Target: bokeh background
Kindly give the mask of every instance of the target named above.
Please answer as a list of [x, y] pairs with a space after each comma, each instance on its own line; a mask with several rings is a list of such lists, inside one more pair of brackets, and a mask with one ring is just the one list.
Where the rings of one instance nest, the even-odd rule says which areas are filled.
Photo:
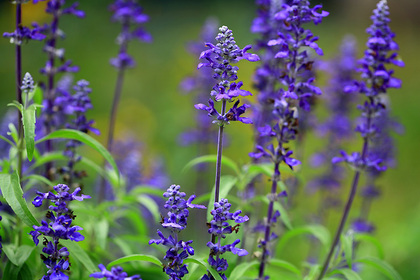
[[[133, 135], [144, 144], [143, 157], [145, 167], [151, 159], [161, 158], [173, 183], [190, 186], [194, 174], [181, 172], [183, 166], [197, 155], [196, 147], [181, 147], [178, 142], [178, 135], [194, 124], [195, 110], [193, 106], [193, 97], [182, 93], [179, 84], [184, 77], [195, 72], [198, 59], [187, 52], [186, 46], [189, 41], [198, 39], [202, 24], [210, 16], [217, 18], [220, 23], [232, 29], [239, 46], [253, 43], [256, 36], [248, 31], [257, 10], [253, 0], [213, 0], [209, 1], [181, 0], [140, 0], [151, 21], [145, 25], [155, 40], [150, 44], [133, 42], [128, 49], [137, 61], [137, 67], [127, 72], [117, 122], [117, 139]], [[387, 171], [381, 180], [383, 195], [374, 203], [370, 218], [376, 223], [377, 229], [375, 235], [384, 246], [386, 258], [401, 274], [404, 279], [420, 279], [420, 166], [417, 161], [420, 157], [420, 81], [419, 77], [420, 49], [420, 2], [416, 0], [390, 0], [391, 27], [397, 35], [396, 40], [400, 46], [400, 55], [407, 65], [402, 69], [396, 69], [396, 76], [403, 80], [403, 88], [389, 92], [393, 114], [405, 126], [405, 134], [395, 136], [398, 151], [396, 168]], [[110, 22], [109, 0], [80, 0], [80, 6], [86, 13], [86, 19], [78, 19], [71, 16], [63, 17], [60, 25], [67, 37], [57, 45], [66, 49], [66, 57], [81, 67], [74, 79], [88, 79], [94, 92], [90, 95], [95, 109], [89, 114], [102, 133], [97, 139], [104, 144], [116, 75], [116, 71], [108, 63], [109, 59], [117, 54], [118, 47], [115, 43], [115, 38], [119, 31], [119, 25]], [[377, 3], [373, 0], [326, 0], [322, 5], [331, 14], [320, 25], [313, 28], [313, 32], [320, 37], [319, 44], [324, 50], [326, 59], [333, 57], [343, 37], [348, 34], [354, 35], [357, 40], [361, 58], [367, 36], [364, 29], [371, 24], [370, 16]], [[14, 49], [7, 39], [0, 39], [0, 116], [7, 112], [6, 104], [15, 99], [14, 76]], [[249, 162], [248, 153], [252, 148], [252, 127], [236, 123], [229, 126], [230, 144], [225, 150], [225, 155], [242, 164]], [[23, 71], [32, 73], [37, 82], [45, 79], [38, 71], [45, 64], [46, 56], [42, 51], [42, 43], [35, 41], [23, 46]], [[28, 26], [33, 20], [41, 23], [49, 21], [49, 17], [44, 13], [45, 2], [36, 5], [28, 4], [23, 6], [23, 23]], [[296, 223], [304, 222], [305, 212], [310, 213], [316, 206], [317, 199], [300, 191], [297, 205], [298, 211], [291, 213]], [[14, 6], [6, 0], [0, 0], [0, 32], [14, 31]], [[244, 81], [246, 89], [252, 90], [252, 73], [257, 65], [250, 63], [240, 63], [239, 77]], [[313, 137], [305, 143], [305, 158], [324, 145], [323, 139]], [[297, 244], [291, 244], [289, 250], [299, 256], [299, 250], [307, 250]], [[333, 230], [340, 214], [336, 213], [330, 218], [329, 227]], [[301, 173], [310, 175], [315, 172], [304, 166]], [[298, 261], [298, 257], [286, 254], [282, 257]], [[100, 162], [98, 154], [92, 153], [90, 157]], [[344, 182], [343, 194], [347, 194], [348, 183]], [[202, 189], [209, 189], [212, 184], [210, 180]], [[312, 0], [312, 6], [321, 2]], [[359, 201], [355, 201], [357, 210]]]

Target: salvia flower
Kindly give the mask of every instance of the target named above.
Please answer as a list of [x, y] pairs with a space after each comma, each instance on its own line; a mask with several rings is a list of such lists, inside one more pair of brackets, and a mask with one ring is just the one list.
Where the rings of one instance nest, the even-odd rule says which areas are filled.
[[42, 29], [35, 23], [34, 23], [32, 29], [28, 27], [22, 26], [18, 29], [13, 32], [9, 33], [7, 32], [3, 33], [3, 37], [5, 38], [9, 38], [10, 39], [10, 43], [18, 45], [22, 45], [25, 42], [32, 40], [42, 41], [47, 37], [41, 33], [40, 33]]
[[134, 39], [145, 42], [152, 42], [152, 37], [142, 26], [150, 19], [147, 15], [143, 13], [143, 8], [138, 4], [136, 0], [117, 0], [112, 4], [110, 5], [110, 9], [113, 13], [112, 20], [122, 24], [122, 29], [117, 38], [117, 44], [120, 45], [120, 50], [118, 56], [110, 60], [111, 65], [118, 69], [130, 68], [135, 66], [135, 61], [127, 52], [128, 43]]
[[[210, 94], [215, 101], [223, 101], [222, 110], [219, 114], [214, 108], [213, 100], [209, 101], [210, 108], [201, 103], [194, 106], [198, 109], [209, 111], [209, 116], [215, 118], [213, 122], [221, 126], [228, 124], [228, 116], [226, 116], [226, 101], [231, 101], [240, 96], [247, 96], [252, 94], [245, 90], [241, 89], [243, 83], [241, 82], [236, 83], [238, 67], [231, 65], [243, 59], [253, 62], [260, 60], [258, 56], [247, 52], [251, 48], [250, 44], [242, 49], [238, 47], [231, 31], [228, 27], [223, 26], [218, 29], [220, 31], [216, 37], [217, 44], [206, 43], [208, 49], [202, 52], [199, 58], [206, 61], [199, 63], [198, 68], [209, 67], [213, 69], [213, 77], [217, 82]], [[247, 123], [252, 123], [251, 121], [244, 118], [238, 118], [239, 111], [232, 120], [238, 120]], [[241, 106], [240, 114], [244, 113], [246, 108], [245, 106]]]
[[168, 247], [168, 249], [164, 258], [168, 262], [164, 269], [166, 273], [170, 278], [172, 280], [181, 280], [184, 275], [188, 273], [187, 265], [183, 264], [183, 260], [187, 258], [190, 255], [194, 255], [194, 249], [189, 245], [194, 241], [185, 241], [179, 240], [179, 234], [187, 225], [187, 219], [189, 215], [189, 211], [188, 208], [192, 208], [205, 209], [205, 206], [192, 204], [192, 202], [195, 198], [195, 195], [190, 196], [187, 200], [183, 199], [187, 196], [184, 192], [180, 192], [180, 185], [171, 185], [163, 195], [167, 200], [164, 206], [168, 211], [167, 216], [163, 218], [161, 223], [163, 227], [167, 229], [171, 232], [167, 238], [160, 230], [156, 231], [161, 239], [151, 239], [148, 244], [161, 244]]
[[373, 24], [366, 31], [371, 36], [368, 40], [364, 58], [359, 61], [361, 67], [360, 72], [363, 80], [355, 82], [344, 89], [348, 92], [358, 92], [366, 96], [366, 101], [357, 107], [361, 112], [361, 117], [355, 130], [361, 135], [364, 140], [365, 145], [362, 153], [353, 153], [350, 155], [342, 151], [342, 157], [333, 159], [333, 162], [337, 162], [344, 161], [350, 164], [353, 168], [360, 169], [376, 170], [380, 172], [386, 170], [385, 158], [380, 153], [374, 152], [374, 140], [381, 132], [381, 121], [387, 113], [385, 94], [389, 88], [397, 88], [401, 87], [401, 81], [393, 76], [394, 71], [386, 68], [390, 63], [401, 67], [405, 65], [397, 56], [398, 45], [394, 40], [395, 35], [389, 27], [389, 9], [385, 0], [381, 0], [378, 4], [372, 15]]
[[38, 245], [40, 236], [44, 236], [43, 246], [45, 246], [42, 250], [45, 255], [41, 255], [42, 260], [48, 269], [47, 273], [43, 276], [42, 280], [48, 280], [69, 279], [65, 273], [69, 268], [70, 264], [68, 259], [69, 253], [67, 249], [59, 244], [60, 240], [70, 240], [78, 242], [84, 240], [84, 236], [79, 231], [83, 229], [78, 226], [72, 226], [74, 216], [72, 211], [67, 208], [70, 201], [77, 200], [82, 201], [91, 197], [80, 193], [82, 189], [78, 188], [72, 193], [69, 192], [69, 186], [60, 184], [53, 187], [55, 193], [51, 192], [43, 193], [38, 191], [33, 203], [34, 207], [39, 207], [43, 205], [44, 200], [50, 200], [50, 205], [46, 217], [49, 222], [43, 220], [40, 226], [33, 226], [34, 231], [29, 232], [35, 244]]
[[386, 0], [381, 0], [378, 4], [371, 17], [373, 24], [366, 30], [370, 37], [367, 43], [367, 49], [364, 53], [364, 57], [359, 62], [362, 66], [360, 70], [362, 81], [355, 81], [353, 85], [348, 86], [345, 90], [349, 92], [355, 91], [365, 96], [365, 101], [363, 105], [359, 105], [358, 108], [361, 112], [361, 117], [355, 131], [359, 133], [363, 139], [363, 145], [362, 152], [354, 152], [350, 154], [343, 151], [341, 157], [333, 158], [332, 162], [335, 163], [343, 161], [347, 163], [356, 170], [349, 197], [339, 226], [330, 250], [318, 279], [322, 279], [328, 268], [330, 260], [337, 245], [357, 190], [360, 174], [362, 172], [381, 172], [386, 170], [386, 159], [382, 157], [381, 153], [375, 153], [374, 148], [375, 144], [373, 140], [380, 132], [380, 126], [378, 122], [381, 116], [386, 115], [386, 104], [384, 96], [389, 88], [397, 88], [401, 87], [401, 81], [393, 77], [394, 70], [387, 70], [388, 64], [393, 64], [397, 66], [404, 66], [403, 62], [399, 60], [396, 51], [399, 45], [392, 39], [396, 36], [391, 30], [389, 26], [389, 9]]
[[27, 72], [24, 77], [22, 82], [21, 89], [23, 93], [28, 93], [33, 91], [35, 87], [34, 86], [34, 81], [30, 73]]
[[[230, 212], [231, 205], [226, 198], [219, 201], [214, 203], [214, 209], [210, 212], [213, 218], [209, 225], [209, 229], [208, 232], [217, 238], [217, 242], [208, 241], [207, 245], [210, 249], [210, 255], [208, 261], [211, 266], [218, 272], [222, 279], [226, 280], [227, 278], [224, 273], [228, 267], [227, 259], [221, 258], [222, 253], [230, 252], [239, 256], [244, 256], [249, 253], [244, 249], [235, 247], [240, 243], [240, 239], [237, 239], [231, 244], [222, 245], [222, 240], [226, 238], [228, 234], [232, 234], [234, 232], [238, 232], [240, 224], [249, 220], [248, 216], [240, 216], [242, 211], [238, 210], [233, 213]], [[201, 279], [204, 280], [208, 280], [212, 279], [208, 275], [204, 275]], [[230, 225], [231, 220], [235, 225]]]
[[122, 268], [118, 266], [116, 267], [112, 267], [110, 271], [106, 269], [106, 268], [103, 264], [99, 264], [98, 267], [101, 271], [100, 272], [96, 272], [89, 275], [90, 277], [98, 279], [104, 278], [107, 280], [141, 280], [141, 279], [139, 275], [135, 275], [130, 277], [128, 277], [128, 273], [124, 272]]

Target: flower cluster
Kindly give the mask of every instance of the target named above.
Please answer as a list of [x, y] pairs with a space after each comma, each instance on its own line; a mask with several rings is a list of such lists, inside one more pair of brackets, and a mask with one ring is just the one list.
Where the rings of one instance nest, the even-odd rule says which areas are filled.
[[184, 199], [186, 195], [184, 192], [180, 192], [180, 185], [171, 185], [163, 195], [167, 200], [165, 203], [164, 208], [168, 210], [167, 217], [163, 218], [161, 223], [163, 227], [169, 229], [171, 232], [167, 238], [160, 230], [156, 231], [161, 239], [151, 239], [148, 244], [160, 244], [169, 247], [164, 258], [168, 263], [164, 269], [167, 275], [169, 275], [171, 280], [181, 280], [184, 275], [188, 273], [187, 265], [183, 264], [183, 260], [187, 258], [190, 255], [194, 255], [194, 250], [190, 245], [193, 241], [191, 240], [186, 242], [178, 239], [178, 235], [187, 225], [187, 219], [189, 215], [189, 211], [188, 208], [192, 208], [205, 209], [205, 206], [192, 204], [192, 202], [195, 198], [195, 195], [190, 196], [187, 201]]
[[[88, 110], [93, 108], [89, 95], [91, 91], [89, 84], [86, 80], [79, 80], [73, 88], [75, 93], [71, 95], [69, 91], [65, 89], [68, 85], [62, 85], [58, 88], [63, 89], [59, 91], [60, 95], [56, 98], [54, 103], [57, 108], [60, 108], [63, 113], [67, 116], [65, 126], [67, 128], [77, 130], [85, 133], [92, 132], [99, 135], [99, 130], [92, 127], [94, 120], [87, 120], [86, 114]], [[71, 140], [67, 142], [64, 154], [68, 159], [67, 166], [61, 168], [59, 171], [63, 176], [64, 181], [69, 185], [71, 185], [74, 178], [82, 178], [86, 172], [74, 170], [74, 165], [81, 160], [81, 157], [76, 154], [76, 148], [83, 144], [79, 141], [75, 140]], [[73, 119], [71, 120], [67, 119], [70, 115]]]
[[219, 28], [220, 33], [216, 36], [217, 44], [205, 43], [209, 49], [204, 51], [200, 54], [200, 59], [205, 59], [206, 61], [199, 64], [197, 68], [208, 67], [212, 68], [214, 73], [213, 77], [218, 82], [213, 88], [211, 95], [215, 101], [223, 101], [222, 110], [220, 114], [214, 107], [214, 103], [212, 99], [209, 100], [209, 107], [201, 103], [195, 105], [196, 109], [208, 111], [208, 115], [214, 119], [214, 123], [223, 126], [231, 121], [240, 121], [244, 123], [252, 123], [249, 118], [240, 117], [250, 105], [243, 105], [238, 107], [239, 100], [235, 102], [234, 106], [226, 113], [226, 101], [233, 101], [234, 98], [241, 96], [247, 96], [252, 94], [248, 91], [241, 89], [243, 82], [236, 83], [238, 67], [231, 65], [243, 59], [253, 62], [259, 60], [258, 56], [254, 54], [246, 53], [252, 47], [249, 45], [242, 49], [237, 46], [231, 31], [228, 27], [224, 26]]
[[106, 278], [106, 280], [141, 280], [140, 275], [135, 275], [130, 277], [129, 278], [127, 273], [123, 271], [124, 270], [120, 267], [112, 267], [110, 272], [106, 268], [103, 264], [99, 264], [98, 267], [101, 271], [90, 274], [89, 276], [97, 279]]
[[[74, 200], [81, 201], [91, 197], [87, 195], [78, 195], [82, 189], [78, 188], [72, 193], [69, 192], [69, 186], [62, 184], [52, 187], [56, 193], [50, 192], [45, 193], [37, 192], [37, 196], [32, 203], [36, 207], [40, 207], [44, 200], [49, 200], [51, 204], [46, 216], [49, 222], [43, 220], [40, 226], [33, 226], [34, 230], [30, 232], [34, 242], [37, 246], [39, 243], [39, 238], [42, 234], [44, 238], [43, 246], [45, 246], [42, 251], [45, 255], [41, 255], [42, 260], [48, 269], [47, 274], [42, 278], [43, 280], [64, 279], [68, 279], [64, 272], [68, 270], [70, 265], [68, 258], [69, 253], [67, 249], [59, 244], [60, 239], [65, 240], [72, 240], [78, 242], [84, 240], [84, 236], [79, 231], [83, 229], [78, 226], [72, 226], [72, 222], [74, 218], [72, 211], [67, 208], [67, 203]], [[46, 237], [50, 237], [49, 241]]]
[[359, 105], [358, 108], [361, 112], [362, 116], [356, 130], [361, 135], [364, 140], [364, 145], [362, 153], [353, 153], [350, 155], [342, 151], [342, 157], [333, 159], [334, 162], [344, 161], [350, 164], [354, 168], [361, 170], [367, 169], [370, 170], [375, 169], [380, 172], [386, 170], [386, 165], [383, 164], [386, 159], [382, 157], [381, 153], [374, 152], [369, 145], [374, 146], [374, 138], [381, 133], [381, 121], [387, 113], [385, 98], [384, 96], [389, 88], [401, 88], [401, 81], [393, 76], [394, 71], [386, 69], [388, 64], [393, 64], [400, 67], [404, 66], [404, 63], [398, 59], [398, 44], [394, 41], [395, 33], [392, 32], [389, 26], [389, 9], [386, 1], [382, 0], [378, 4], [372, 16], [373, 24], [366, 30], [370, 37], [368, 40], [364, 58], [359, 61], [361, 68], [361, 76], [363, 80], [355, 82], [344, 89], [348, 92], [357, 92], [366, 96], [366, 100], [363, 105]]
[[28, 27], [22, 26], [13, 32], [9, 33], [7, 32], [3, 33], [3, 37], [8, 38], [10, 38], [10, 43], [18, 45], [22, 45], [22, 43], [31, 40], [36, 40], [41, 41], [43, 40], [47, 37], [41, 33], [42, 28], [38, 25], [38, 24], [34, 23], [32, 25], [32, 29]]
[[[244, 256], [249, 253], [244, 249], [236, 248], [235, 246], [240, 243], [240, 239], [236, 239], [232, 244], [221, 245], [221, 241], [226, 238], [226, 235], [234, 232], [238, 232], [239, 228], [239, 224], [243, 223], [249, 220], [248, 216], [240, 216], [242, 211], [238, 210], [233, 213], [230, 213], [231, 205], [226, 198], [214, 203], [214, 208], [211, 212], [213, 218], [209, 225], [209, 229], [208, 232], [217, 238], [217, 243], [211, 241], [206, 244], [210, 249], [210, 255], [208, 261], [211, 266], [218, 272], [222, 279], [226, 280], [227, 278], [224, 273], [228, 267], [227, 259], [221, 258], [221, 255], [227, 252], [231, 252], [239, 256]], [[204, 275], [201, 279], [204, 280], [208, 280], [212, 279], [208, 275]], [[229, 221], [233, 221], [237, 224], [233, 226], [229, 224]]]
[[[263, 8], [267, 7], [270, 12], [260, 12], [252, 28], [263, 36], [259, 44], [264, 51], [263, 66], [257, 70], [256, 79], [256, 86], [261, 92], [262, 96], [258, 98], [259, 104], [255, 118], [258, 125], [257, 130], [255, 151], [249, 154], [255, 161], [263, 158], [267, 158], [274, 163], [271, 192], [270, 197], [277, 197], [277, 181], [281, 180], [280, 165], [283, 162], [291, 168], [301, 163], [297, 160], [291, 157], [294, 152], [284, 145], [295, 139], [299, 130], [299, 107], [306, 111], [310, 111], [312, 100], [315, 95], [321, 95], [321, 90], [314, 85], [315, 78], [312, 68], [314, 61], [310, 60], [308, 49], [312, 49], [319, 55], [324, 54], [316, 43], [318, 37], [314, 36], [310, 30], [303, 28], [304, 24], [312, 23], [319, 24], [328, 13], [324, 11], [320, 13], [317, 11], [323, 7], [318, 5], [313, 8], [309, 8], [309, 1], [303, 0], [294, 0], [281, 5], [276, 1], [257, 1]], [[264, 276], [265, 264], [270, 253], [267, 244], [276, 236], [271, 233], [272, 221], [277, 219], [280, 213], [273, 213], [274, 200], [271, 199], [268, 207], [264, 238], [260, 243], [263, 250], [259, 274], [261, 280]], [[267, 23], [264, 29], [262, 23]], [[266, 46], [261, 42], [265, 41]]]
[[117, 0], [109, 7], [113, 14], [112, 20], [122, 23], [122, 30], [118, 36], [117, 40], [117, 44], [120, 45], [120, 50], [118, 56], [110, 60], [111, 65], [118, 69], [134, 67], [135, 63], [134, 59], [129, 55], [127, 53], [128, 42], [134, 39], [146, 42], [151, 42], [152, 38], [150, 34], [144, 30], [143, 26], [150, 18], [144, 13], [142, 7], [138, 4], [136, 0]]

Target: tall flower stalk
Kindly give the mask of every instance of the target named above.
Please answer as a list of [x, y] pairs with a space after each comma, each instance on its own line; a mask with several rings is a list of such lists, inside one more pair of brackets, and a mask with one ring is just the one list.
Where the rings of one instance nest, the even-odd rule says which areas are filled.
[[[22, 4], [28, 1], [18, 0], [14, 2], [16, 6], [15, 21], [15, 31], [11, 33], [5, 32], [2, 36], [6, 38], [10, 38], [10, 42], [15, 45], [15, 69], [16, 99], [19, 104], [23, 104], [22, 99], [22, 92], [21, 88], [22, 76], [22, 45], [24, 41], [33, 40], [42, 40], [46, 37], [40, 33], [39, 34], [40, 29], [36, 23], [33, 24], [33, 29], [31, 29], [22, 25]], [[18, 134], [20, 141], [20, 145], [23, 145], [23, 133], [22, 116], [20, 111], [18, 111]], [[24, 148], [20, 147], [18, 153], [18, 161], [17, 168], [19, 176], [21, 177], [22, 173], [23, 149]], [[34, 1], [35, 4], [38, 1]]]
[[[46, 12], [52, 16], [52, 21], [42, 27], [42, 32], [47, 35], [46, 43], [43, 51], [47, 53], [47, 61], [45, 65], [40, 71], [47, 79], [46, 86], [45, 88], [42, 126], [44, 130], [43, 133], [48, 134], [59, 127], [55, 120], [55, 100], [57, 96], [57, 91], [56, 78], [58, 73], [70, 73], [77, 72], [80, 68], [77, 66], [73, 66], [71, 60], [65, 60], [65, 50], [57, 47], [58, 39], [64, 37], [63, 31], [59, 29], [59, 21], [62, 15], [70, 14], [80, 18], [84, 18], [86, 14], [82, 11], [77, 9], [78, 5], [77, 2], [68, 7], [64, 7], [66, 3], [65, 0], [50, 0], [47, 4]], [[53, 167], [52, 163], [47, 163], [46, 168], [46, 176], [51, 179], [54, 177]], [[52, 140], [46, 140], [46, 152], [52, 152], [54, 148]]]
[[[125, 72], [128, 68], [133, 68], [135, 65], [135, 61], [127, 52], [129, 42], [135, 39], [145, 42], [151, 42], [152, 38], [150, 34], [144, 30], [143, 25], [150, 19], [147, 15], [143, 13], [143, 9], [137, 2], [137, 0], [115, 0], [115, 2], [110, 5], [110, 9], [113, 13], [112, 20], [118, 22], [123, 26], [116, 40], [117, 44], [120, 46], [118, 55], [110, 60], [110, 64], [117, 69], [117, 79], [114, 90], [114, 95], [110, 113], [109, 124], [107, 138], [107, 150], [112, 151], [114, 139], [114, 133], [118, 107], [122, 92]], [[100, 185], [99, 196], [99, 201], [102, 201], [105, 197], [105, 179], [103, 179]]]
[[386, 0], [381, 0], [378, 4], [371, 17], [373, 24], [366, 30], [370, 37], [367, 42], [367, 49], [364, 56], [359, 62], [361, 66], [361, 76], [363, 80], [354, 82], [354, 85], [346, 87], [346, 91], [355, 91], [365, 95], [366, 99], [363, 105], [359, 105], [358, 108], [362, 114], [361, 120], [356, 129], [363, 139], [363, 143], [362, 152], [355, 152], [350, 155], [342, 151], [342, 157], [333, 158], [333, 163], [344, 161], [356, 170], [346, 205], [332, 244], [324, 263], [318, 279], [322, 279], [329, 268], [329, 264], [332, 256], [338, 243], [346, 222], [354, 199], [356, 194], [360, 176], [362, 172], [368, 172], [373, 169], [379, 172], [386, 170], [384, 159], [379, 153], [374, 153], [374, 138], [379, 132], [378, 122], [381, 116], [386, 115], [386, 107], [383, 101], [383, 97], [389, 88], [401, 88], [401, 81], [393, 76], [394, 71], [386, 69], [390, 63], [401, 67], [405, 64], [397, 57], [398, 44], [394, 41], [395, 33], [392, 32], [389, 26], [389, 9]]
[[[205, 67], [211, 67], [214, 72], [213, 78], [218, 82], [210, 93], [211, 97], [208, 102], [209, 106], [201, 103], [195, 105], [196, 109], [207, 111], [209, 116], [213, 118], [213, 122], [219, 126], [217, 142], [217, 156], [215, 182], [215, 202], [219, 201], [221, 168], [221, 164], [223, 145], [223, 137], [224, 127], [232, 121], [240, 121], [247, 124], [253, 123], [250, 119], [241, 116], [249, 106], [245, 104], [238, 107], [240, 101], [234, 99], [240, 96], [248, 96], [252, 93], [241, 89], [243, 81], [236, 83], [238, 67], [232, 65], [240, 60], [245, 59], [249, 61], [258, 61], [259, 57], [254, 54], [246, 53], [252, 47], [249, 45], [242, 49], [237, 46], [231, 30], [226, 25], [219, 28], [220, 33], [216, 37], [217, 44], [205, 43], [209, 49], [202, 52], [199, 59], [205, 59], [206, 61], [198, 65], [198, 69]], [[221, 106], [220, 113], [215, 109], [215, 102], [221, 102]], [[227, 111], [227, 104], [235, 101], [234, 105]]]
[[[281, 9], [273, 14], [269, 13], [269, 21], [278, 21], [267, 26], [277, 28], [276, 32], [264, 30], [263, 34], [271, 35], [275, 34], [279, 37], [272, 39], [267, 42], [265, 55], [275, 61], [279, 59], [284, 67], [276, 68], [274, 62], [266, 62], [264, 68], [257, 73], [261, 80], [256, 83], [267, 97], [259, 99], [262, 103], [261, 107], [269, 112], [259, 112], [258, 141], [254, 152], [249, 155], [255, 159], [266, 158], [273, 162], [274, 166], [271, 190], [268, 196], [269, 202], [265, 222], [264, 237], [260, 242], [262, 253], [258, 276], [260, 280], [267, 279], [265, 272], [266, 264], [270, 255], [270, 245], [278, 236], [271, 230], [280, 215], [279, 211], [274, 211], [274, 203], [282, 196], [286, 195], [285, 191], [277, 193], [278, 182], [282, 180], [279, 164], [284, 163], [292, 168], [301, 162], [291, 157], [294, 152], [286, 146], [290, 141], [295, 140], [298, 132], [299, 107], [306, 111], [310, 110], [310, 100], [313, 96], [321, 94], [320, 89], [313, 85], [315, 80], [311, 69], [314, 62], [310, 60], [307, 48], [309, 47], [319, 55], [323, 55], [322, 51], [315, 42], [319, 39], [308, 29], [303, 29], [303, 24], [312, 22], [316, 24], [320, 23], [323, 17], [327, 16], [328, 12], [317, 12], [322, 8], [321, 4], [309, 9], [309, 1], [293, 0], [290, 5], [282, 4]], [[272, 1], [272, 9], [278, 9], [279, 2]]]

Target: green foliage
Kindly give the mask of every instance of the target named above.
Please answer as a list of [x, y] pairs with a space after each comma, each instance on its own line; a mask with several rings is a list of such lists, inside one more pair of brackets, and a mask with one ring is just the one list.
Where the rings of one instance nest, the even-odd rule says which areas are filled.
[[76, 130], [68, 129], [60, 129], [62, 130], [57, 130], [50, 133], [50, 134], [35, 142], [36, 144], [41, 143], [48, 140], [57, 139], [67, 139], [76, 140], [81, 142], [92, 148], [101, 154], [108, 162], [113, 168], [118, 177], [119, 174], [118, 168], [111, 154], [107, 151], [105, 147], [96, 140], [87, 134]]
[[69, 240], [60, 240], [60, 243], [67, 248], [70, 254], [71, 258], [75, 258], [76, 259], [86, 268], [89, 273], [92, 273], [96, 271], [96, 267], [87, 253], [80, 246], [77, 242]]
[[131, 255], [122, 257], [115, 260], [111, 262], [107, 265], [107, 269], [111, 269], [111, 267], [125, 263], [129, 262], [138, 261], [147, 262], [151, 263], [160, 267], [163, 267], [163, 264], [159, 259], [152, 255], [138, 254], [134, 254], [136, 255]]
[[27, 225], [31, 227], [35, 225], [39, 226], [40, 225], [31, 212], [28, 207], [26, 202], [23, 197], [23, 192], [21, 188], [18, 174], [16, 172], [12, 174], [0, 174], [0, 187], [4, 197], [17, 216]]
[[402, 280], [402, 279], [398, 272], [388, 263], [380, 259], [373, 257], [365, 257], [363, 258], [357, 259], [353, 262], [358, 263], [362, 263], [377, 269], [391, 280]]
[[[199, 164], [203, 163], [207, 163], [211, 162], [212, 163], [216, 163], [217, 161], [217, 155], [205, 155], [196, 158], [187, 163], [185, 167], [183, 168], [183, 172], [184, 172]], [[225, 156], [223, 156], [222, 159], [222, 164], [231, 169], [238, 175], [242, 174], [241, 173], [239, 168], [237, 164], [232, 160]]]
[[184, 260], [184, 264], [193, 263], [197, 264], [205, 269], [212, 275], [215, 280], [222, 280], [221, 276], [208, 264], [207, 260], [208, 259], [204, 260], [197, 257], [191, 256]]

